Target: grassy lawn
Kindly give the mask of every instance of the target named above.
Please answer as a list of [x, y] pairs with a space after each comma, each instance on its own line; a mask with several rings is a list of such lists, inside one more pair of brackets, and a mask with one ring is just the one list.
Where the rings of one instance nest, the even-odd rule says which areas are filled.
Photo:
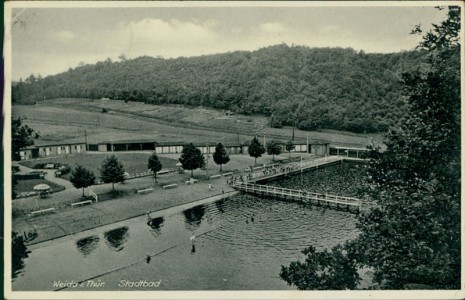
[[[57, 163], [68, 164], [73, 168], [78, 164], [83, 166], [92, 171], [96, 177], [100, 177], [100, 170], [103, 160], [112, 154], [106, 153], [98, 154], [78, 154], [65, 157], [58, 157], [27, 161], [20, 162], [25, 166], [32, 168], [38, 163]], [[148, 159], [151, 154], [147, 153], [113, 153], [123, 165], [125, 171], [131, 174], [141, 172], [147, 172], [147, 163]], [[158, 157], [162, 164], [163, 168], [173, 168], [178, 161], [164, 157]], [[64, 175], [62, 178], [69, 180], [71, 172]]]
[[[249, 141], [257, 132], [260, 137], [266, 135], [268, 141], [273, 138], [288, 141], [294, 133], [292, 127], [272, 128], [267, 126], [268, 118], [264, 116], [255, 116], [235, 115], [226, 120], [224, 111], [197, 107], [168, 106], [150, 105], [137, 102], [109, 101], [104, 105], [111, 111], [104, 114], [100, 113], [101, 100], [75, 99], [58, 99], [44, 101], [32, 106], [15, 105], [12, 109], [13, 115], [26, 117], [25, 122], [41, 134], [39, 142], [44, 143], [55, 141], [84, 142], [84, 130], [86, 130], [88, 142], [92, 144], [110, 140], [149, 139], [160, 142], [235, 143]], [[347, 145], [359, 147], [364, 147], [373, 139], [381, 143], [383, 134], [358, 134], [333, 130], [311, 131], [304, 131], [295, 129], [295, 137], [297, 141], [304, 143], [308, 135], [309, 140], [323, 140], [335, 145]]]
[[66, 189], [62, 186], [46, 180], [44, 179], [30, 179], [28, 180], [18, 180], [18, 184], [16, 185], [14, 190], [19, 194], [25, 192], [34, 192], [33, 187], [39, 184], [46, 184], [50, 186], [54, 193]]

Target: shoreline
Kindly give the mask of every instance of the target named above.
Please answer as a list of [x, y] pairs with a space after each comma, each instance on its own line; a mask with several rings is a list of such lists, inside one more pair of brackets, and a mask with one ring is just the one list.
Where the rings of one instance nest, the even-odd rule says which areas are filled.
[[[213, 202], [240, 193], [233, 188], [224, 180], [215, 180], [214, 184], [215, 188], [212, 190], [208, 187], [212, 182], [210, 180], [197, 182], [195, 185], [181, 185], [174, 190], [170, 189], [156, 189], [154, 193], [139, 195], [128, 195], [115, 199], [77, 208], [68, 209], [56, 212], [52, 215], [44, 215], [32, 217], [22, 217], [14, 220], [14, 227], [22, 229], [17, 232], [20, 233], [24, 229], [34, 227], [38, 234], [36, 238], [25, 242], [25, 246], [33, 246], [96, 228], [143, 216], [149, 211], [158, 215], [164, 213], [168, 210], [177, 208], [178, 212], [182, 208], [187, 209], [196, 205]], [[140, 183], [151, 182], [151, 178], [140, 178], [134, 180]], [[266, 176], [256, 181], [267, 180]], [[289, 173], [292, 177], [293, 172]], [[62, 197], [66, 198], [65, 193]], [[274, 177], [268, 180], [274, 180]]]
[[[161, 213], [177, 208], [181, 209], [183, 208], [187, 209], [199, 205], [209, 203], [221, 200], [223, 197], [228, 198], [235, 195], [239, 194], [241, 192], [232, 190], [234, 191], [225, 192], [224, 194], [217, 194], [204, 198], [199, 199], [195, 199], [191, 201], [161, 208], [150, 212], [151, 213], [161, 214]], [[74, 231], [69, 233], [40, 240], [29, 243], [25, 242], [25, 246], [34, 246], [39, 247], [39, 243], [40, 244], [52, 241], [69, 236], [75, 234], [101, 227], [121, 222], [140, 217], [146, 215], [146, 211], [145, 213], [138, 213], [137, 215], [133, 215], [120, 219], [114, 220], [110, 222], [105, 222], [92, 227], [88, 227]]]

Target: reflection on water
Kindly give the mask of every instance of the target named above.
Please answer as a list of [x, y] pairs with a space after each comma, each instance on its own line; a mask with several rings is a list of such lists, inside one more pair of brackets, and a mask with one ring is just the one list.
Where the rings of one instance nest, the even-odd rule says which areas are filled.
[[85, 256], [89, 255], [92, 252], [98, 247], [98, 243], [101, 239], [99, 237], [94, 235], [95, 236], [90, 236], [79, 240], [75, 243], [79, 251]]
[[221, 214], [225, 212], [226, 205], [225, 200], [224, 198], [220, 200], [215, 202], [215, 205], [218, 210]]
[[163, 226], [164, 218], [165, 217], [159, 217], [157, 218], [153, 218], [147, 223], [151, 228], [151, 232], [156, 236], [161, 234], [161, 227]]
[[125, 226], [124, 227], [118, 228], [104, 233], [104, 237], [107, 245], [111, 248], [116, 251], [120, 251], [125, 248], [123, 246], [127, 240], [129, 236], [128, 231], [129, 227]]
[[[26, 260], [23, 275], [13, 281], [13, 290], [54, 290], [50, 283], [56, 280], [84, 280], [100, 274], [106, 274], [97, 278], [107, 283], [105, 288], [109, 290], [123, 290], [118, 285], [122, 278], [163, 280], [158, 290], [248, 290], [254, 289], [273, 290], [293, 289], [278, 277], [282, 266], [303, 258], [301, 251], [312, 244], [320, 250], [327, 249], [358, 235], [355, 215], [346, 212], [318, 207], [305, 206], [299, 203], [286, 202], [240, 194], [217, 202], [202, 205], [171, 215], [147, 220], [146, 216], [123, 221], [114, 226], [118, 228], [108, 231], [108, 227], [97, 228], [71, 237], [56, 240], [34, 249]], [[195, 234], [195, 244], [189, 239]], [[76, 255], [76, 247], [83, 255]], [[118, 271], [106, 273], [114, 269]]]
[[193, 208], [183, 211], [183, 213], [186, 223], [185, 222], [186, 228], [187, 229], [193, 231], [199, 227], [205, 214], [205, 207], [204, 205], [200, 205]]

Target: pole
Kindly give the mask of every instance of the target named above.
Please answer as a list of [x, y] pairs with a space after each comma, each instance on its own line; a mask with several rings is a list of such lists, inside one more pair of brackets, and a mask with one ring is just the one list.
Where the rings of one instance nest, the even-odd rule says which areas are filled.
[[307, 146], [307, 154], [309, 154], [309, 146], [308, 135], [308, 131], [307, 133], [307, 137], [305, 138], [307, 138], [306, 142]]
[[295, 137], [294, 132], [295, 124], [295, 120], [294, 118], [293, 124], [292, 139], [293, 142]]
[[85, 148], [87, 152], [88, 150], [87, 137], [86, 130], [85, 128]]
[[207, 144], [207, 153], [206, 158], [207, 156], [206, 163], [206, 174], [208, 177], [208, 167], [209, 153], [209, 144]]
[[301, 185], [303, 182], [303, 175], [302, 160], [302, 154], [301, 156], [300, 162], [301, 176]]

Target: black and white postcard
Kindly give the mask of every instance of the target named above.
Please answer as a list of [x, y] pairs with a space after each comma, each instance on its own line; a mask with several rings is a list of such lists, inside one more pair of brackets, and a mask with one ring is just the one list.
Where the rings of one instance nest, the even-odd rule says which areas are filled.
[[4, 299], [393, 299], [460, 299], [465, 298], [462, 260], [461, 102], [463, 90], [463, 34], [464, 4], [460, 1], [340, 1], [244, 1], [7, 1], [4, 6], [4, 150]]

